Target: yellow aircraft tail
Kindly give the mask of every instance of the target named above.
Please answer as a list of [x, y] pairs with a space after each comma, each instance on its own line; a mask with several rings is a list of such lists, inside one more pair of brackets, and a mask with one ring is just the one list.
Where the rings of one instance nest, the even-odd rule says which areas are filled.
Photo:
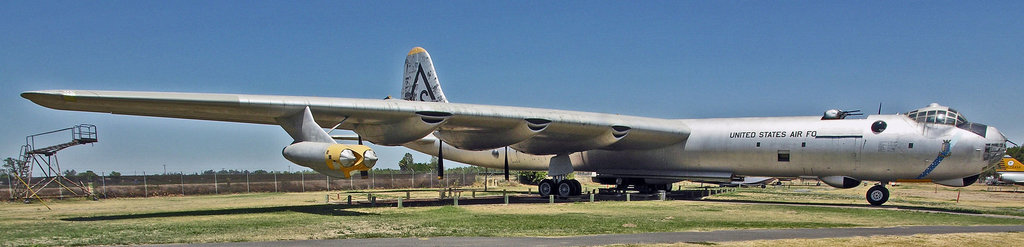
[[996, 170], [998, 172], [1014, 171], [1017, 172], [1024, 172], [1024, 166], [1021, 162], [1014, 158], [1007, 156], [1000, 161]]

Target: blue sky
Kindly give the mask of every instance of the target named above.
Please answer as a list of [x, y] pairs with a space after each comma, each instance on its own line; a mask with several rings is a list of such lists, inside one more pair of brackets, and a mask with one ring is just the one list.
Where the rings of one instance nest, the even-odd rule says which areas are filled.
[[[23, 91], [49, 89], [136, 90], [376, 98], [399, 94], [403, 59], [410, 48], [420, 45], [430, 51], [448, 99], [454, 102], [537, 107], [670, 118], [817, 115], [829, 108], [875, 110], [881, 101], [884, 113], [904, 112], [936, 102], [956, 108], [973, 121], [997, 126], [1012, 140], [1021, 142], [1024, 135], [1020, 102], [1024, 82], [1024, 1], [963, 2], [959, 1], [656, 1], [634, 2], [592, 1], [543, 2], [539, 1], [442, 1], [430, 2], [386, 1], [103, 1], [0, 1], [0, 126], [0, 157], [15, 156], [26, 135], [86, 123], [99, 125], [100, 143], [68, 149], [59, 154], [64, 169], [157, 173], [163, 170], [192, 172], [210, 169], [297, 170], [279, 154], [291, 139], [276, 126], [57, 111], [38, 106], [18, 96]], [[394, 167], [404, 152], [414, 153], [419, 162], [429, 157], [407, 149], [376, 147], [382, 157], [381, 167]]]

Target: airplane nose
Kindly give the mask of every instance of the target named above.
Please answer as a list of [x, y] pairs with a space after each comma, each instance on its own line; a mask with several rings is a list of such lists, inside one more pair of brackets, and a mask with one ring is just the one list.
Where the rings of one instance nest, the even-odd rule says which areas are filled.
[[986, 134], [986, 139], [987, 139], [989, 143], [1006, 143], [1008, 139], [996, 128], [989, 125]]
[[992, 126], [988, 126], [986, 130], [985, 141], [985, 155], [984, 159], [989, 161], [990, 165], [998, 163], [1005, 154], [1006, 150], [1006, 145], [1007, 139], [999, 130]]

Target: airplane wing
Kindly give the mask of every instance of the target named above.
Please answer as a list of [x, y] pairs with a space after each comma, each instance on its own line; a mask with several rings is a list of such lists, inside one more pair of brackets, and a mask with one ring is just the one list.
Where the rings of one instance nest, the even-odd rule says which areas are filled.
[[689, 136], [690, 130], [684, 123], [674, 120], [620, 115], [532, 108], [416, 101], [284, 96], [228, 94], [111, 91], [69, 90], [24, 91], [21, 96], [45, 107], [56, 109], [134, 115], [279, 125], [282, 118], [301, 112], [308, 106], [320, 127], [352, 130], [365, 140], [381, 145], [399, 145], [416, 140], [434, 132], [445, 143], [461, 149], [483, 150], [509, 146], [522, 152], [533, 154], [562, 154], [595, 149], [623, 150], [660, 148], [682, 142]]

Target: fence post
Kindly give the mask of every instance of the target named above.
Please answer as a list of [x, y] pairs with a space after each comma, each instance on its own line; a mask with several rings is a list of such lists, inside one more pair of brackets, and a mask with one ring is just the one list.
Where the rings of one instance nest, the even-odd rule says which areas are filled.
[[330, 191], [330, 176], [328, 176], [324, 175], [328, 178], [326, 179], [327, 183], [327, 191]]
[[181, 190], [183, 196], [185, 196], [185, 192], [183, 178], [183, 172], [180, 173]]
[[276, 172], [273, 174], [274, 178], [274, 182], [275, 192], [279, 192], [277, 179]]
[[219, 188], [217, 182], [217, 174], [218, 173], [214, 172], [214, 180], [215, 190], [215, 194], [219, 194]]
[[[105, 176], [101, 176], [102, 185], [103, 195], [105, 199], [106, 197], [105, 180]], [[12, 195], [13, 197], [13, 193], [12, 191]], [[7, 177], [10, 178], [10, 177], [11, 176]], [[105, 172], [104, 173], [105, 175]]]
[[410, 189], [415, 187], [415, 177], [416, 175], [414, 170], [410, 169], [411, 179]]
[[352, 195], [347, 195], [347, 203], [348, 205], [352, 205]]
[[143, 171], [144, 188], [144, 197], [148, 197], [148, 186], [146, 177], [146, 173], [144, 172]]
[[371, 169], [369, 172], [371, 176], [371, 188], [376, 188], [375, 181], [375, 174], [374, 170]]
[[397, 203], [397, 207], [399, 208], [403, 208], [403, 198], [399, 197]]
[[300, 173], [300, 177], [301, 191], [303, 192], [305, 191], [304, 186], [304, 173]]
[[249, 172], [250, 171], [246, 170], [246, 183], [247, 193], [251, 193], [250, 188]]
[[506, 190], [504, 188], [502, 192], [502, 193], [504, 200], [504, 204], [509, 204], [509, 198]]
[[394, 181], [394, 172], [389, 172], [391, 179], [391, 187], [389, 188], [395, 188]]

